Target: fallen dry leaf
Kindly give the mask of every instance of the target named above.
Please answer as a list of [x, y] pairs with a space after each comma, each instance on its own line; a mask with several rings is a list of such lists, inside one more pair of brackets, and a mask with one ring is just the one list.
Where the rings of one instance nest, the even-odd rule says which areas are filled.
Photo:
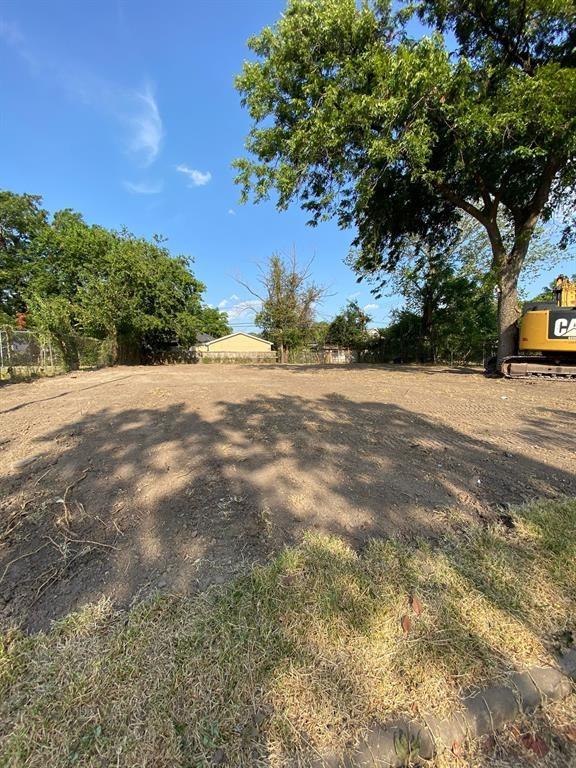
[[417, 596], [413, 595], [411, 598], [410, 603], [412, 609], [417, 616], [421, 614], [423, 610], [423, 606], [421, 602]]
[[462, 747], [461, 743], [457, 741], [454, 741], [451, 746], [451, 750], [454, 755], [454, 756], [459, 757], [463, 755]]
[[410, 617], [406, 614], [402, 615], [401, 624], [403, 630], [405, 634], [409, 633], [411, 629], [411, 621]]

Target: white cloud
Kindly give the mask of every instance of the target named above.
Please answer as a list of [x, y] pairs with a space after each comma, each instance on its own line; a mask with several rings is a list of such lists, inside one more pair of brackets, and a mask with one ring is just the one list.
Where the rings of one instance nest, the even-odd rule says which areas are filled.
[[157, 182], [136, 182], [124, 181], [123, 184], [126, 189], [132, 193], [143, 195], [152, 195], [160, 193], [163, 188], [163, 181], [161, 180]]
[[375, 310], [379, 308], [379, 305], [375, 303], [368, 303], [370, 304], [366, 304], [363, 308], [364, 311], [368, 311]]
[[84, 69], [77, 61], [66, 59], [59, 50], [56, 55], [38, 53], [16, 23], [8, 20], [0, 20], [0, 39], [25, 61], [32, 75], [61, 90], [71, 98], [87, 105], [104, 115], [111, 117], [122, 127], [124, 134], [122, 138], [126, 148], [142, 165], [147, 166], [154, 162], [159, 153], [164, 134], [162, 121], [151, 84], [147, 83], [141, 88], [125, 88], [101, 78]]
[[163, 123], [154, 93], [153, 85], [146, 83], [140, 88], [124, 88], [76, 68], [66, 71], [56, 68], [54, 79], [74, 100], [79, 100], [104, 116], [112, 118], [121, 130], [120, 139], [125, 150], [139, 166], [148, 167], [153, 164], [159, 155], [164, 137]]
[[163, 136], [163, 126], [158, 107], [150, 84], [146, 84], [142, 91], [134, 91], [132, 96], [133, 110], [127, 117], [127, 121], [131, 129], [129, 148], [131, 152], [142, 157], [145, 165], [149, 165], [154, 162], [159, 152]]
[[260, 300], [244, 300], [246, 301], [241, 301], [232, 306], [227, 312], [228, 317], [231, 322], [242, 320], [246, 320], [250, 321], [254, 319], [254, 315], [261, 309], [262, 304]]
[[234, 209], [229, 209], [228, 212], [229, 215], [234, 216], [236, 215], [236, 211], [235, 213]]
[[232, 294], [227, 298], [222, 299], [218, 304], [218, 308], [220, 309], [224, 309], [231, 302], [238, 302], [239, 298], [236, 294]]
[[176, 168], [177, 171], [185, 175], [188, 179], [191, 187], [203, 186], [210, 182], [212, 176], [210, 172], [208, 171], [203, 172], [196, 169], [193, 169], [184, 164], [179, 164]]

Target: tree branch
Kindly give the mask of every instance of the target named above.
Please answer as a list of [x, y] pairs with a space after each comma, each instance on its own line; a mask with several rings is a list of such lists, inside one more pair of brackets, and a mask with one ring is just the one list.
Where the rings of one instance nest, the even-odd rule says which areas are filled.
[[519, 207], [510, 202], [506, 195], [506, 186], [513, 170], [509, 167], [503, 175], [498, 188], [493, 191], [495, 205], [497, 211], [500, 201], [514, 216]]
[[520, 52], [518, 45], [506, 34], [498, 30], [497, 26], [492, 24], [482, 10], [477, 10], [476, 13], [472, 11], [487, 36], [496, 42], [501, 44], [510, 60], [518, 64], [525, 73], [531, 76], [534, 76], [534, 66], [531, 61], [529, 51], [524, 55]]
[[239, 284], [245, 288], [248, 292], [256, 298], [263, 302], [266, 300], [263, 298], [254, 291], [247, 283], [243, 282], [240, 278], [236, 277], [233, 279]]
[[561, 155], [549, 154], [542, 173], [540, 183], [531, 200], [526, 207], [523, 212], [525, 216], [525, 226], [533, 227], [537, 222], [539, 216], [547, 202], [555, 176], [562, 166], [564, 159]]
[[464, 198], [461, 197], [442, 182], [432, 182], [441, 195], [447, 200], [452, 203], [457, 207], [463, 210], [473, 217], [488, 229], [490, 221], [484, 214], [482, 210], [470, 203]]
[[490, 191], [483, 178], [478, 173], [477, 180], [480, 190], [485, 210], [491, 220], [495, 220], [498, 208], [498, 201], [495, 195], [493, 199]]

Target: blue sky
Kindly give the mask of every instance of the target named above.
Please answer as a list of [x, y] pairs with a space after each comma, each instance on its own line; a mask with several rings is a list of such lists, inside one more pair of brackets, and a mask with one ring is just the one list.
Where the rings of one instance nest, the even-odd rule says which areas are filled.
[[[148, 236], [156, 232], [167, 236], [170, 250], [194, 257], [194, 273], [207, 284], [206, 301], [229, 311], [233, 326], [249, 330], [253, 317], [249, 302], [253, 299], [234, 277], [254, 283], [258, 265], [274, 251], [288, 253], [293, 247], [302, 263], [312, 259], [315, 280], [327, 286], [330, 295], [319, 309], [319, 319], [328, 319], [352, 297], [368, 308], [375, 326], [384, 324], [398, 299], [386, 297], [376, 302], [365, 285], [357, 285], [354, 273], [343, 263], [353, 236], [328, 222], [315, 229], [305, 226], [306, 217], [296, 208], [278, 214], [272, 203], [240, 206], [231, 161], [242, 153], [249, 122], [232, 83], [248, 53], [246, 38], [277, 19], [285, 4], [277, 0], [166, 0], [162, 3], [145, 0], [3, 0], [0, 9], [0, 188], [41, 194], [49, 211], [69, 206], [83, 213], [87, 221]], [[557, 272], [556, 267], [536, 280], [538, 287]], [[576, 271], [573, 263], [565, 271]]]

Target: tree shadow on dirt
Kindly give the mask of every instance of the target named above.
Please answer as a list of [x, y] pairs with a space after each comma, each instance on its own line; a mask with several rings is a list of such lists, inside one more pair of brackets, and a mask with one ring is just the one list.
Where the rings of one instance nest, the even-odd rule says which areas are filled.
[[[556, 448], [561, 447], [573, 454], [576, 450], [576, 412], [549, 408], [541, 407], [537, 409], [538, 416], [527, 418], [520, 431], [520, 436], [526, 441], [538, 448], [552, 446]], [[559, 384], [574, 387], [573, 382], [553, 382], [555, 387]]]
[[403, 363], [399, 364], [387, 363], [368, 363], [318, 363], [312, 364], [308, 363], [292, 364], [294, 363], [259, 364], [258, 369], [287, 371], [297, 373], [319, 373], [325, 371], [330, 371], [336, 373], [340, 371], [388, 371], [397, 373], [434, 375], [447, 373], [459, 375], [484, 376], [484, 369], [478, 366], [444, 366], [437, 364]]
[[104, 386], [107, 386], [112, 383], [130, 378], [137, 374], [126, 374], [101, 382], [84, 387], [68, 390], [49, 397], [27, 401], [5, 409], [0, 410], [0, 415], [17, 411], [25, 407], [38, 403], [52, 401], [71, 395], [75, 395], [80, 392], [90, 390]]
[[465, 528], [468, 520], [493, 517], [496, 504], [576, 493], [575, 476], [524, 455], [496, 449], [488, 440], [474, 438], [394, 404], [353, 401], [337, 394], [315, 399], [287, 395], [254, 397], [239, 403], [220, 402], [214, 411], [205, 415], [182, 403], [158, 408], [101, 409], [37, 439], [37, 458], [1, 481], [0, 612], [4, 626], [14, 621], [33, 631], [105, 593], [121, 606], [156, 589], [190, 593], [224, 580], [312, 529], [340, 537], [358, 548], [375, 536], [440, 538], [448, 527]]

